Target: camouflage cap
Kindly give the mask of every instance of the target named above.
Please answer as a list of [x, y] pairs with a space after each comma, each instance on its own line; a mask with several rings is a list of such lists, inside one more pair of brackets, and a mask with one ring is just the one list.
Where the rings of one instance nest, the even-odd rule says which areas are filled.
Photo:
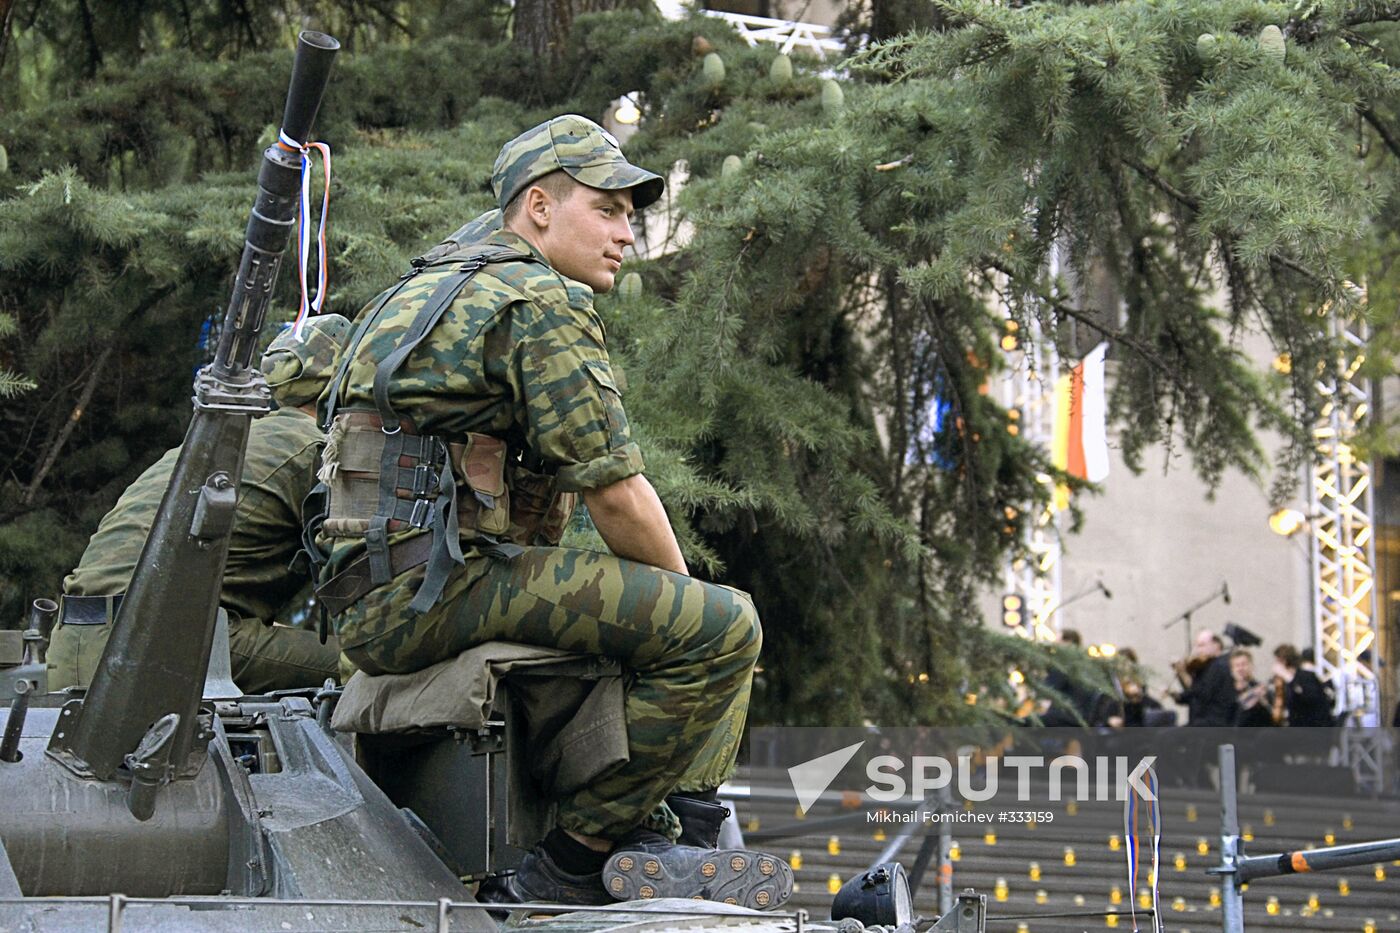
[[633, 208], [641, 209], [655, 202], [664, 193], [665, 183], [660, 176], [632, 165], [625, 158], [616, 139], [599, 125], [582, 116], [567, 114], [552, 119], [526, 131], [503, 146], [493, 168], [492, 184], [502, 209], [529, 184], [542, 176], [561, 169], [581, 183], [594, 188], [609, 190], [633, 189]]
[[351, 321], [338, 314], [321, 314], [306, 319], [300, 340], [296, 338], [294, 328], [289, 324], [273, 341], [260, 360], [259, 366], [279, 406], [292, 407], [314, 402], [321, 394], [326, 384], [334, 375], [340, 352], [348, 341], [352, 328]]

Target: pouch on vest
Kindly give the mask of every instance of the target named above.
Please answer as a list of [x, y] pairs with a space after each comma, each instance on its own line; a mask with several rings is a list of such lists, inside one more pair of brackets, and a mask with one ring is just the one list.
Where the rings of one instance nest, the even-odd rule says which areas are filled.
[[[509, 530], [509, 495], [504, 475], [507, 451], [504, 441], [475, 433], [456, 438], [416, 435], [412, 421], [396, 414], [390, 399], [390, 383], [395, 374], [438, 323], [452, 302], [482, 268], [493, 262], [534, 259], [531, 255], [504, 246], [486, 245], [457, 258], [413, 270], [404, 282], [431, 268], [440, 271], [430, 293], [394, 349], [376, 364], [371, 390], [375, 410], [340, 413], [334, 408], [362, 339], [402, 285], [386, 293], [359, 328], [339, 367], [327, 405], [327, 417], [331, 419], [320, 478], [330, 489], [329, 513], [321, 529], [327, 535], [363, 538], [367, 568], [348, 567], [338, 577], [351, 573], [358, 579], [366, 568], [370, 588], [388, 584], [401, 570], [389, 537], [407, 528], [429, 529], [433, 538], [423, 579], [409, 608], [424, 613], [439, 601], [452, 567], [464, 564], [462, 541], [499, 545], [498, 537]], [[363, 589], [357, 582], [348, 594], [338, 591], [346, 600]]]
[[577, 494], [558, 492], [554, 477], [530, 471], [519, 465], [512, 465], [508, 474], [512, 497], [511, 502], [509, 539], [518, 544], [528, 546], [553, 546], [559, 544], [577, 503]]
[[504, 440], [482, 434], [470, 434], [466, 444], [450, 444], [453, 466], [460, 483], [458, 501], [460, 511], [458, 520], [463, 540], [468, 542], [477, 536], [470, 533], [473, 529], [494, 539], [505, 535], [509, 530], [513, 508], [511, 494], [505, 476], [507, 446]]
[[[385, 445], [409, 442], [397, 459], [393, 481], [395, 504], [385, 530], [391, 533], [414, 527], [424, 527], [431, 516], [427, 509], [439, 507], [439, 477], [431, 460], [413, 455], [439, 442], [435, 437], [414, 435], [409, 425], [401, 421], [401, 433], [385, 434], [380, 417], [373, 412], [355, 411], [336, 414], [323, 459], [326, 465], [334, 464], [334, 469], [324, 471], [330, 492], [330, 509], [321, 531], [331, 537], [364, 537], [379, 506]], [[458, 484], [458, 531], [462, 541], [468, 543], [483, 539], [493, 542], [509, 529], [510, 493], [505, 479], [506, 443], [498, 438], [470, 433], [466, 442], [447, 444], [452, 473]]]

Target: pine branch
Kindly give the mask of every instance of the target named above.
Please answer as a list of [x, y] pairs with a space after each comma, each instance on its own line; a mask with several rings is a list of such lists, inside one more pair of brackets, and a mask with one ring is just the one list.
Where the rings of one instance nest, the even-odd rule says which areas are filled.
[[21, 498], [21, 504], [25, 506], [32, 505], [42, 483], [57, 461], [59, 455], [85, 412], [100, 381], [116, 346], [116, 341], [109, 341], [92, 365], [85, 385], [66, 421], [46, 453], [44, 459]]
[[36, 383], [32, 380], [17, 374], [4, 370], [0, 370], [0, 399], [7, 399], [12, 398], [36, 388]]
[[398, 16], [388, 4], [371, 0], [367, 0], [366, 5], [390, 24], [407, 36], [412, 37], [413, 32], [406, 22]]
[[[1192, 195], [1175, 187], [1157, 172], [1139, 161], [1128, 156], [1119, 156], [1120, 161], [1141, 175], [1145, 180], [1180, 204], [1188, 208], [1195, 214], [1199, 214], [1201, 209], [1200, 201]], [[1314, 284], [1319, 285], [1325, 280], [1319, 274], [1289, 257], [1279, 254], [1271, 254], [1268, 259], [1271, 264], [1281, 266], [1307, 279]], [[1233, 253], [1234, 237], [1221, 236], [1229, 251]], [[1399, 158], [1400, 151], [1393, 150]]]
[[[1340, 25], [1344, 27], [1351, 27], [1375, 23], [1400, 21], [1400, 2], [1388, 3], [1361, 3], [1349, 11], [1342, 17]], [[1303, 19], [1290, 19], [1283, 27], [1284, 34], [1298, 43], [1308, 43], [1322, 36], [1327, 25], [1323, 20], [1307, 13]]]
[[[87, 380], [70, 414], [47, 451], [41, 464], [21, 498], [21, 504], [27, 507], [33, 504], [42, 483], [56, 463], [59, 456], [86, 410], [105, 372], [106, 368], [119, 341], [114, 338], [108, 341], [90, 369]], [[145, 313], [174, 291], [175, 285], [170, 285], [158, 291], [126, 316], [123, 323], [129, 322]]]
[[[1031, 290], [1037, 298], [1058, 315], [1065, 316], [1083, 324], [1110, 341], [1130, 349], [1184, 392], [1192, 393], [1196, 390], [1174, 370], [1161, 360], [1150, 345], [1125, 332], [1107, 327], [1098, 321], [1091, 312], [1072, 307], [1047, 291], [1032, 286]], [[995, 260], [987, 260], [987, 266], [1003, 274], [1010, 280], [1020, 280], [1010, 268]]]
[[1280, 255], [1270, 255], [1270, 262], [1288, 269], [1305, 278], [1317, 286], [1322, 284], [1323, 278], [1309, 268], [1286, 256]]
[[1191, 209], [1193, 213], [1200, 213], [1200, 203], [1198, 199], [1191, 195], [1178, 189], [1154, 170], [1137, 160], [1126, 156], [1120, 156], [1120, 161], [1134, 170], [1155, 187], [1181, 204]]
[[1363, 105], [1359, 110], [1360, 115], [1376, 132], [1380, 136], [1387, 148], [1396, 158], [1400, 158], [1400, 140], [1389, 127], [1382, 123], [1372, 107]]

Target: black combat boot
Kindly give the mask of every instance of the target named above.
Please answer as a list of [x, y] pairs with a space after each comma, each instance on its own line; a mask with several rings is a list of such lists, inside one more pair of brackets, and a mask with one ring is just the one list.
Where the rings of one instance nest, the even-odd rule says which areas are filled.
[[775, 856], [741, 849], [715, 849], [713, 844], [723, 817], [711, 812], [707, 826], [713, 824], [713, 830], [706, 829], [705, 847], [676, 844], [649, 830], [636, 829], [616, 845], [603, 870], [602, 879], [607, 892], [618, 901], [672, 897], [713, 900], [758, 909], [775, 909], [787, 901], [793, 890], [793, 873], [787, 863]]
[[682, 845], [713, 849], [718, 847], [718, 840], [722, 825], [730, 814], [729, 809], [720, 803], [677, 794], [666, 798], [665, 802], [680, 820], [681, 832], [678, 843]]
[[605, 905], [614, 902], [603, 886], [600, 873], [574, 874], [565, 871], [556, 864], [541, 844], [525, 855], [519, 867], [513, 874], [488, 878], [480, 884], [476, 898], [481, 903], [512, 904], [526, 902], [534, 902], [569, 905]]

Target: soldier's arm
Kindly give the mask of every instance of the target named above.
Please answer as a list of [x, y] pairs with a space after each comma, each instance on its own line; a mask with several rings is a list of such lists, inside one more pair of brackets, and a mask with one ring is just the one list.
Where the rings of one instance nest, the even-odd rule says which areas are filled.
[[639, 473], [602, 487], [582, 490], [582, 496], [594, 524], [604, 541], [615, 555], [622, 558], [648, 564], [687, 576], [688, 569], [663, 506], [653, 487], [643, 474]]

